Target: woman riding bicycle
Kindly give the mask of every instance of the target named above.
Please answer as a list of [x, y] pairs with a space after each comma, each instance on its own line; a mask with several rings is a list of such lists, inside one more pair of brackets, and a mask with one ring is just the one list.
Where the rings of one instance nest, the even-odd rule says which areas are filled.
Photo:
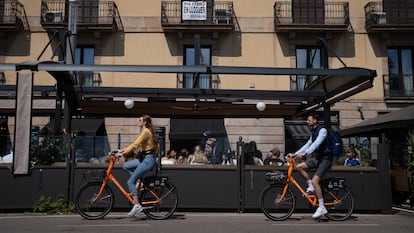
[[116, 153], [116, 157], [125, 156], [132, 154], [134, 150], [140, 147], [142, 148], [143, 160], [133, 159], [128, 161], [123, 164], [123, 169], [128, 172], [130, 176], [127, 182], [128, 188], [133, 197], [135, 203], [131, 210], [128, 214], [128, 217], [132, 217], [143, 210], [143, 209], [138, 200], [138, 191], [136, 185], [137, 180], [143, 178], [145, 173], [152, 170], [156, 165], [156, 160], [155, 155], [158, 151], [159, 147], [157, 138], [154, 132], [154, 130], [151, 117], [148, 115], [142, 115], [138, 120], [138, 126], [141, 128], [141, 132], [137, 138], [132, 144], [121, 150]]

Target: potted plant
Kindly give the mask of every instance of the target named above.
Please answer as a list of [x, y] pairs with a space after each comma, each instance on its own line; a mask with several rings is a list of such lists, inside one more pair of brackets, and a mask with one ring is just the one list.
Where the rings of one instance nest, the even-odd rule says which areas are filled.
[[362, 165], [366, 166], [370, 164], [370, 161], [371, 159], [369, 145], [370, 147], [369, 140], [365, 137], [353, 137], [355, 138], [351, 138], [350, 148], [351, 148], [355, 149], [356, 153], [357, 156]]
[[31, 162], [35, 165], [50, 165], [56, 162], [61, 162], [65, 161], [66, 153], [68, 147], [66, 144], [62, 135], [54, 135], [46, 126], [38, 136], [36, 142], [32, 142], [31, 151]]

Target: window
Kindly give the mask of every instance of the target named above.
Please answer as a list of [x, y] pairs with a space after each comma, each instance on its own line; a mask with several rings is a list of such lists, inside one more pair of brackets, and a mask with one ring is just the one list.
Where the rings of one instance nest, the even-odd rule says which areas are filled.
[[389, 80], [389, 90], [390, 96], [414, 96], [413, 85], [413, 48], [388, 48], [388, 58]]
[[292, 1], [293, 17], [294, 23], [301, 24], [324, 24], [324, 0], [294, 0]]
[[[322, 68], [325, 63], [321, 60], [322, 56], [321, 49], [316, 47], [298, 47], [296, 50], [296, 67], [299, 68]], [[317, 78], [317, 76], [316, 76], [297, 75], [296, 80], [296, 85], [297, 90], [304, 90], [306, 85], [307, 85], [307, 82], [311, 82]]]
[[[196, 60], [195, 55], [195, 48], [193, 47], [189, 47], [185, 48], [185, 56], [184, 61], [185, 65], [194, 65], [199, 62], [199, 64], [206, 65], [210, 65], [211, 63], [211, 49], [206, 47], [202, 47], [200, 56], [199, 60]], [[184, 74], [184, 78], [183, 82], [184, 88], [211, 88], [211, 75], [207, 74], [203, 74], [199, 75], [198, 83], [194, 83], [196, 82], [195, 75], [193, 74]]]
[[[0, 156], [2, 157], [7, 155], [11, 153], [12, 148], [11, 145], [10, 134], [8, 128], [8, 122], [7, 117], [3, 116], [0, 116]], [[4, 158], [0, 158], [1, 161]]]
[[[95, 49], [90, 47], [79, 47], [81, 48], [76, 48], [75, 53], [75, 64], [94, 64], [94, 53]], [[93, 86], [93, 81], [94, 73], [92, 72], [77, 72], [76, 75], [77, 80], [79, 85], [86, 86]]]
[[82, 1], [78, 1], [78, 21], [82, 23], [96, 23], [98, 22], [99, 8], [99, 0], [84, 0]]

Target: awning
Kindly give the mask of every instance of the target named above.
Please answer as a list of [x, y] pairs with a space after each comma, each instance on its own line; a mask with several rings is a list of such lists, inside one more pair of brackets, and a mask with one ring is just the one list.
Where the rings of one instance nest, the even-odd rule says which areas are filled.
[[204, 137], [203, 133], [207, 133], [207, 136], [216, 137], [222, 137], [226, 136], [226, 132], [224, 124], [224, 119], [171, 119], [171, 125], [169, 137], [172, 138], [200, 138]]
[[[76, 133], [82, 131], [84, 132], [86, 136], [95, 136], [98, 130], [103, 126], [104, 126], [104, 119], [72, 119], [71, 128], [71, 132]], [[54, 123], [54, 119], [51, 119], [49, 126], [52, 130], [53, 129]]]
[[366, 135], [366, 136], [371, 135], [378, 135], [382, 132], [392, 129], [403, 128], [414, 128], [414, 105], [410, 106], [372, 119], [366, 120], [351, 127], [340, 131], [341, 136]]
[[294, 138], [307, 138], [309, 137], [311, 133], [310, 128], [306, 125], [287, 125], [286, 127], [287, 129]]
[[[302, 125], [286, 125], [286, 127], [287, 129], [294, 138], [307, 139], [311, 135], [311, 131], [309, 127], [305, 124], [300, 124]], [[338, 131], [339, 127], [336, 125], [331, 125], [331, 128], [335, 130], [336, 131]]]

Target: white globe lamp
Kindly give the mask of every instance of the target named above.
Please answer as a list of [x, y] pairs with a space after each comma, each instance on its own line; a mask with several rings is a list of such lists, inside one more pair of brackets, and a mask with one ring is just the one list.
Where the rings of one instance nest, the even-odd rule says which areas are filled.
[[132, 109], [134, 106], [134, 101], [130, 99], [126, 99], [124, 102], [124, 107], [128, 109]]
[[259, 111], [264, 111], [266, 108], [266, 104], [263, 102], [261, 101], [256, 104], [256, 109]]

